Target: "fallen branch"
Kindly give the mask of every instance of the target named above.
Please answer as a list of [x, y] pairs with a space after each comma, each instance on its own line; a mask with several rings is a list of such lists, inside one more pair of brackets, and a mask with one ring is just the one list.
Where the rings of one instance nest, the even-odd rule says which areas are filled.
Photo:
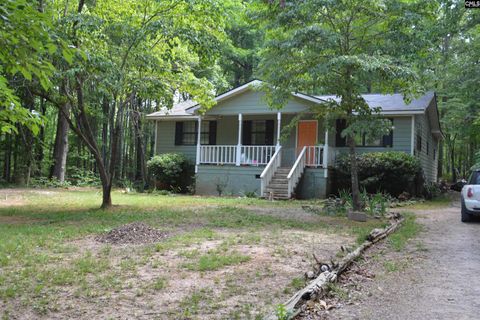
[[[367, 240], [354, 250], [346, 255], [333, 270], [320, 273], [317, 278], [312, 281], [304, 288], [297, 292], [287, 301], [284, 304], [286, 312], [291, 315], [296, 314], [295, 310], [299, 308], [304, 303], [309, 300], [316, 299], [320, 297], [327, 292], [329, 284], [335, 282], [340, 274], [344, 272], [365, 250], [395, 231], [400, 226], [404, 219], [399, 215], [394, 215], [392, 223], [387, 227], [383, 229], [375, 229], [371, 231], [367, 238]], [[277, 316], [272, 313], [265, 318], [265, 320], [276, 320]]]

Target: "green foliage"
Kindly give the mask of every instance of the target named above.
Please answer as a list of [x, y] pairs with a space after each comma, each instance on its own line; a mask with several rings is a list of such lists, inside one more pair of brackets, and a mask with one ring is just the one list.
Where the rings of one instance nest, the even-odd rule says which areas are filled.
[[72, 184], [68, 181], [60, 182], [58, 179], [54, 178], [48, 179], [50, 178], [44, 177], [39, 177], [37, 178], [32, 178], [30, 182], [30, 186], [36, 188], [67, 188], [71, 186]]
[[236, 253], [209, 252], [209, 253], [199, 256], [197, 263], [189, 263], [184, 266], [189, 270], [204, 271], [209, 271], [221, 269], [222, 267], [239, 264], [250, 260], [250, 257]]
[[[411, 194], [417, 194], [416, 183], [422, 175], [422, 171], [420, 163], [417, 158], [402, 152], [395, 152], [386, 152], [364, 153], [357, 156], [358, 173], [360, 184], [368, 193], [385, 192], [393, 196], [397, 196], [406, 190]], [[350, 160], [348, 156], [344, 155], [338, 158], [336, 163], [337, 167], [336, 174], [337, 187], [339, 190], [348, 188], [350, 180]]]
[[405, 220], [399, 230], [393, 234], [388, 238], [389, 243], [393, 246], [394, 249], [398, 251], [403, 249], [407, 244], [409, 240], [413, 238], [422, 230], [420, 225], [416, 222], [416, 216], [412, 214], [405, 214]]
[[183, 154], [173, 153], [169, 153], [153, 157], [147, 164], [151, 173], [161, 185], [161, 187], [172, 191], [184, 193], [189, 191], [189, 187], [194, 183], [194, 166]]
[[[360, 196], [361, 203], [365, 212], [371, 216], [384, 216], [389, 206], [390, 202], [389, 195], [381, 193], [370, 194], [364, 189]], [[345, 190], [339, 190], [339, 197], [331, 197], [324, 202], [324, 212], [329, 215], [336, 216], [345, 216], [349, 210], [353, 209], [352, 200], [352, 194]]]
[[292, 313], [288, 312], [284, 304], [278, 304], [275, 313], [277, 320], [287, 320], [290, 318], [291, 314]]
[[430, 200], [438, 197], [441, 195], [441, 191], [440, 186], [436, 183], [431, 182], [424, 184], [424, 195], [425, 199]]
[[69, 181], [71, 181], [71, 184], [80, 187], [93, 187], [100, 186], [101, 184], [100, 179], [97, 174], [91, 171], [86, 170], [82, 170], [78, 168], [72, 168], [70, 172], [68, 172], [69, 174]]
[[[52, 25], [48, 15], [39, 11], [37, 2], [24, 0], [6, 0], [0, 2], [0, 133], [6, 133], [17, 132], [16, 124], [21, 124], [31, 129], [35, 134], [39, 132], [39, 128], [42, 123], [41, 117], [36, 113], [22, 106], [16, 90], [20, 87], [20, 83], [24, 82], [38, 81], [45, 90], [51, 86], [49, 77], [53, 75], [54, 68], [49, 58], [57, 49], [48, 32]], [[16, 82], [15, 87], [12, 87], [12, 82]]]

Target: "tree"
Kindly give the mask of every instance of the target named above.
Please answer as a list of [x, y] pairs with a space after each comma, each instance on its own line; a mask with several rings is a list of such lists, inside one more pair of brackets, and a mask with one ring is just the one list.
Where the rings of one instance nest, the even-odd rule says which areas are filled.
[[[211, 0], [205, 0], [193, 2], [185, 0], [178, 1], [130, 0], [120, 4], [115, 1], [88, 2], [80, 0], [74, 8], [66, 1], [56, 9], [66, 13], [64, 19], [58, 24], [64, 29], [57, 31], [65, 36], [65, 41], [75, 48], [74, 53], [65, 52], [63, 57], [71, 63], [58, 74], [59, 90], [51, 90], [39, 94], [58, 107], [72, 129], [93, 156], [102, 184], [103, 197], [102, 208], [111, 207], [111, 191], [116, 174], [120, 174], [118, 163], [122, 154], [125, 123], [130, 119], [138, 101], [153, 100], [157, 106], [171, 106], [176, 95], [186, 93], [207, 107], [213, 104], [213, 87], [207, 79], [197, 76], [196, 70], [215, 57], [218, 43], [224, 35], [223, 28], [224, 14], [223, 5]], [[98, 142], [97, 119], [104, 111], [108, 117], [111, 137], [108, 151]], [[134, 121], [138, 126], [138, 118], [133, 116]], [[108, 152], [108, 164], [105, 159]]]
[[[388, 49], [389, 40], [397, 33], [402, 31], [398, 26], [398, 19], [403, 18], [405, 11], [409, 9], [408, 3], [401, 7], [394, 1], [359, 0], [343, 1], [311, 0], [307, 1], [273, 1], [256, 3], [259, 7], [258, 16], [265, 22], [266, 34], [266, 43], [259, 69], [259, 74], [268, 84], [265, 88], [270, 105], [281, 107], [290, 96], [291, 92], [326, 93], [338, 96], [339, 100], [330, 99], [314, 110], [319, 118], [326, 119], [331, 127], [334, 118], [344, 118], [348, 127], [340, 134], [346, 138], [349, 149], [351, 168], [351, 184], [354, 210], [361, 210], [357, 169], [355, 137], [362, 134], [372, 137], [390, 129], [387, 123], [378, 116], [378, 109], [370, 109], [360, 94], [370, 88], [384, 93], [401, 92], [408, 101], [416, 91], [416, 75], [405, 63], [401, 56], [395, 57]], [[403, 23], [402, 29], [413, 28], [409, 23]], [[391, 31], [390, 26], [397, 23], [397, 28]]]

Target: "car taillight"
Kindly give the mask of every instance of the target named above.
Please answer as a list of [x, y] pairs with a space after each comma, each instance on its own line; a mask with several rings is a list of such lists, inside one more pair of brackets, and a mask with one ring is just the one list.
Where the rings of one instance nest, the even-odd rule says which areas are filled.
[[467, 196], [468, 198], [472, 198], [473, 196], [473, 190], [470, 186], [467, 191]]

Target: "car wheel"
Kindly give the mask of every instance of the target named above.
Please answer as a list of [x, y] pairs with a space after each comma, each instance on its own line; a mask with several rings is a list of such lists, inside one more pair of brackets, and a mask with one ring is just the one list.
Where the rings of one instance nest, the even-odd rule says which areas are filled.
[[461, 211], [461, 221], [464, 222], [469, 222], [471, 220], [471, 216], [468, 214], [467, 210], [463, 201], [462, 200]]

